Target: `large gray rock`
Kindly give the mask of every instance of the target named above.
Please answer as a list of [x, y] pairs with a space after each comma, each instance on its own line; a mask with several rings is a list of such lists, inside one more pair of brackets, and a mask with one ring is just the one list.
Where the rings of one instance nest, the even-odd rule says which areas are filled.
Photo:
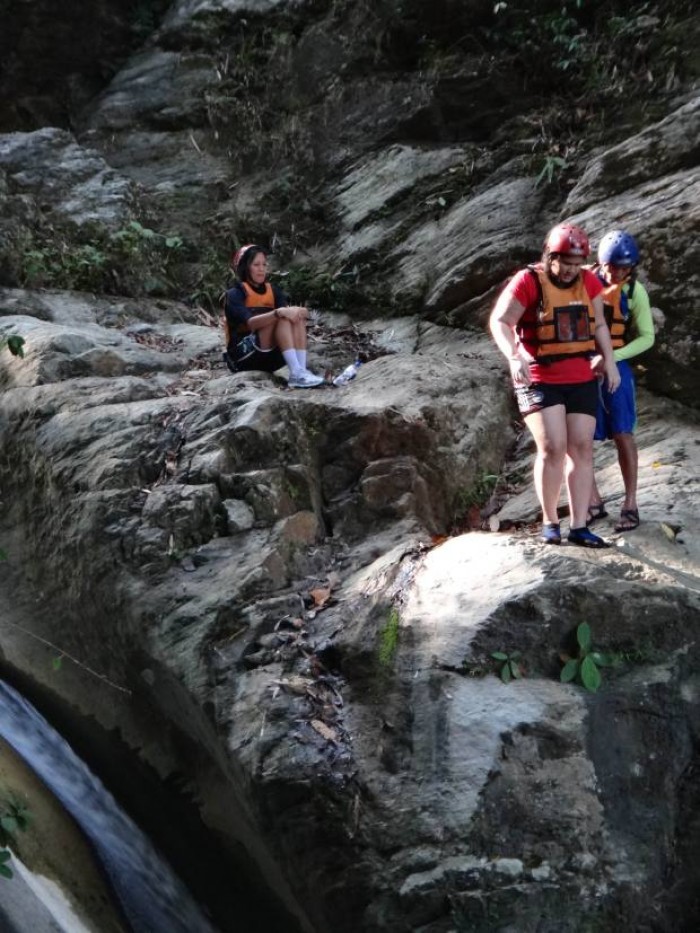
[[[504, 277], [537, 255], [544, 230], [567, 211], [599, 235], [612, 223], [626, 223], [642, 242], [648, 286], [666, 321], [645, 382], [694, 402], [697, 282], [694, 246], [698, 108], [693, 103], [619, 147], [605, 144], [591, 157], [583, 138], [562, 176], [537, 186], [538, 160], [558, 150], [509, 67], [478, 50], [462, 55], [443, 23], [492, 24], [492, 4], [453, 4], [396, 18], [387, 5], [184, 0], [77, 120], [80, 142], [55, 130], [5, 139], [1, 174], [3, 281], [18, 282], [17, 261], [45, 215], [78, 232], [93, 224], [106, 236], [129, 220], [132, 192], [157, 229], [187, 235], [187, 256], [217, 294], [231, 243], [259, 237], [296, 261], [314, 263], [332, 287], [350, 267], [368, 295], [365, 323], [328, 316], [312, 332], [311, 367], [337, 371], [360, 346], [372, 352], [348, 388], [291, 393], [278, 375], [229, 375], [220, 363], [220, 334], [185, 304], [61, 291], [4, 291], [0, 296], [0, 334], [25, 336], [27, 359], [0, 356], [4, 579], [0, 600], [3, 662], [122, 738], [165, 778], [182, 785], [220, 839], [248, 856], [307, 931], [538, 930], [685, 929], [697, 916], [697, 628], [698, 606], [697, 423], [685, 409], [640, 393], [641, 527], [603, 554], [537, 547], [530, 446], [519, 441], [520, 459], [506, 459], [517, 433], [502, 360], [479, 327]], [[595, 645], [618, 653], [598, 695], [559, 682], [560, 655], [583, 620], [592, 625]], [[493, 651], [519, 651], [528, 677], [507, 686], [494, 676]], [[603, 494], [617, 508], [622, 486], [611, 446], [598, 453]], [[418, 311], [416, 319], [376, 321], [392, 299]], [[587, 165], [563, 207], [575, 159]], [[426, 321], [472, 327], [468, 335]], [[60, 677], [49, 662], [66, 650]]]
[[[608, 553], [541, 550], [528, 529], [536, 509], [530, 488], [497, 514], [506, 535], [476, 532], [443, 539], [486, 474], [497, 472], [512, 440], [510, 394], [492, 343], [408, 319], [366, 325], [374, 355], [347, 388], [294, 392], [268, 374], [224, 374], [213, 328], [180, 323], [176, 304], [157, 310], [172, 323], [122, 322], [116, 300], [91, 303], [82, 296], [5, 292], [2, 331], [26, 334], [26, 361], [3, 355], [2, 476], [6, 497], [0, 533], [8, 558], [1, 607], [10, 637], [3, 637], [4, 658], [120, 733], [161, 773], [185, 772], [218, 832], [245, 849], [306, 930], [444, 931], [456, 923], [487, 931], [494, 912], [517, 913], [525, 931], [561, 922], [563, 903], [578, 903], [571, 931], [582, 918], [606, 928], [629, 909], [641, 913], [667, 895], [667, 863], [674, 848], [685, 853], [671, 878], [682, 898], [692, 887], [695, 850], [684, 784], [697, 716], [693, 630], [698, 617], [697, 427], [680, 406], [644, 407], [640, 437], [642, 527]], [[558, 657], [582, 620], [591, 623], [596, 646], [619, 652], [621, 667], [605, 673], [600, 696], [558, 682]], [[311, 364], [340, 365], [344, 351], [331, 340], [347, 323], [328, 316], [311, 347]], [[509, 686], [493, 675], [492, 651], [520, 651], [527, 678]], [[42, 643], [23, 634], [31, 617], [31, 631], [68, 654], [57, 688]], [[614, 503], [621, 481], [607, 446], [598, 474], [606, 498]], [[128, 369], [114, 373], [84, 359], [97, 349], [117, 355]], [[198, 754], [186, 762], [170, 743], [171, 723]], [[529, 470], [527, 446], [524, 461], [506, 466], [508, 475]]]
[[423, 224], [394, 249], [391, 258], [396, 261], [396, 273], [391, 281], [398, 297], [407, 294], [419, 294], [428, 313], [449, 312], [476, 294], [480, 294], [513, 271], [521, 257], [531, 256], [533, 248], [532, 230], [542, 197], [532, 178], [520, 178], [504, 182], [458, 202], [439, 220]]
[[133, 204], [136, 192], [129, 180], [111, 167], [98, 152], [80, 146], [68, 131], [52, 128], [46, 128], [30, 133], [16, 133], [0, 136], [0, 169], [6, 177], [6, 192], [10, 199], [32, 199], [40, 210], [59, 220], [81, 225], [92, 222], [113, 228], [123, 224], [133, 216]]
[[620, 194], [652, 180], [684, 170], [697, 170], [700, 151], [700, 97], [695, 97], [662, 120], [619, 144], [601, 152], [591, 159], [581, 177], [571, 190], [564, 209], [570, 213], [578, 212], [608, 196]]
[[[674, 173], [661, 175], [618, 194], [611, 193], [607, 199], [569, 218], [584, 227], [593, 238], [594, 248], [606, 231], [616, 227], [626, 229], [637, 238], [642, 254], [640, 275], [649, 292], [652, 304], [663, 309], [662, 327], [658, 327], [656, 345], [643, 362], [649, 371], [648, 386], [695, 407], [698, 402], [700, 385], [697, 374], [700, 361], [698, 338], [700, 323], [697, 301], [697, 242], [700, 231], [700, 174], [696, 167]], [[601, 180], [599, 191], [606, 191]]]

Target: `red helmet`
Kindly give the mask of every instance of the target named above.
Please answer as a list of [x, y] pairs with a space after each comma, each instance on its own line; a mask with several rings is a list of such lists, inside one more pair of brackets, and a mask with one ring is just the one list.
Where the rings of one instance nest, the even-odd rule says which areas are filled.
[[237, 249], [232, 255], [231, 260], [231, 265], [236, 275], [240, 263], [247, 251], [252, 248], [255, 244], [246, 244]]
[[565, 223], [556, 226], [548, 233], [545, 243], [545, 250], [549, 253], [555, 253], [586, 258], [590, 253], [589, 239], [584, 230], [579, 227]]

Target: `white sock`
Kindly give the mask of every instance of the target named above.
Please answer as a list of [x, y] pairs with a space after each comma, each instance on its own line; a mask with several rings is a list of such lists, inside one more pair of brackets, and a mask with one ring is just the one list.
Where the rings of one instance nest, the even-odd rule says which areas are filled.
[[302, 368], [306, 370], [307, 356], [307, 349], [296, 349], [295, 352]]
[[291, 376], [297, 375], [304, 367], [300, 363], [297, 354], [299, 352], [294, 349], [282, 350], [282, 354], [287, 365]]

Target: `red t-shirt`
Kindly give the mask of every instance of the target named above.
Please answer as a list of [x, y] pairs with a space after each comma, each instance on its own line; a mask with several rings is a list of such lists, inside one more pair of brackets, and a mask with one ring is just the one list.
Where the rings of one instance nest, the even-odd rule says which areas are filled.
[[[554, 361], [547, 364], [534, 362], [530, 364], [530, 371], [534, 382], [549, 384], [572, 384], [590, 381], [595, 378], [591, 370], [590, 361], [584, 357], [571, 357], [573, 358]], [[540, 301], [540, 292], [534, 275], [529, 270], [525, 269], [515, 274], [504, 290], [524, 306], [525, 311], [521, 321], [534, 322], [536, 310]], [[582, 269], [583, 284], [591, 300], [602, 292], [603, 287], [598, 277], [588, 269]], [[534, 358], [536, 357], [537, 343], [521, 340], [522, 346]]]

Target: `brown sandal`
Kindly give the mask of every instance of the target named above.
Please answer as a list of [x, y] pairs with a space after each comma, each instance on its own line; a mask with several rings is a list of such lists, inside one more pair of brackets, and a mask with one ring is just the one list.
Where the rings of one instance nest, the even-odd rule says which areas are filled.
[[637, 509], [622, 509], [620, 515], [620, 520], [614, 527], [615, 532], [625, 532], [634, 530], [639, 526], [640, 522], [639, 513]]
[[586, 525], [589, 526], [600, 519], [607, 517], [608, 513], [605, 508], [605, 504], [602, 502], [589, 506]]

